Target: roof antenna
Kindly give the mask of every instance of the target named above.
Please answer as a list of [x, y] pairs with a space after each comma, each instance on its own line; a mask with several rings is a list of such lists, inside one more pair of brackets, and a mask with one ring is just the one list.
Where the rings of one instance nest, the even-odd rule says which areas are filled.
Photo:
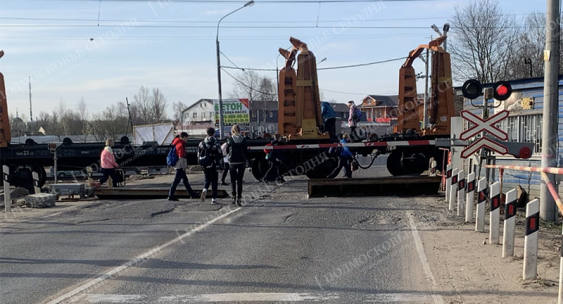
[[102, 0], [99, 0], [98, 12], [98, 16], [97, 21], [98, 21], [97, 25], [99, 28], [100, 24], [101, 8]]

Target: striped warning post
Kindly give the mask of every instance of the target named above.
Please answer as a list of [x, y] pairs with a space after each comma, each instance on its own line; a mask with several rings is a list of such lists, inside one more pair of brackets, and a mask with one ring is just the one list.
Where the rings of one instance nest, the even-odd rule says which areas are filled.
[[446, 172], [445, 193], [445, 198], [447, 202], [449, 198], [450, 189], [451, 185], [452, 172], [452, 168], [451, 164], [448, 164], [446, 168]]
[[5, 213], [8, 214], [11, 210], [11, 203], [12, 201], [10, 195], [10, 187], [9, 178], [10, 170], [8, 166], [4, 165], [3, 164], [2, 171], [3, 169], [3, 174], [2, 179], [3, 177], [4, 193], [4, 197]]
[[39, 186], [39, 176], [37, 172], [33, 171], [32, 174], [34, 188], [35, 194], [41, 193], [41, 190]]
[[478, 193], [477, 197], [476, 216], [476, 220], [475, 231], [480, 232], [485, 232], [485, 206], [487, 194], [487, 181], [485, 177], [484, 177], [479, 180], [477, 189]]
[[490, 215], [490, 223], [489, 242], [492, 244], [499, 244], [499, 224], [500, 218], [499, 220], [500, 212], [499, 208], [500, 206], [500, 183], [495, 181], [490, 187], [490, 199], [491, 203], [490, 210], [491, 208]]
[[465, 221], [466, 223], [471, 222], [473, 213], [474, 198], [475, 188], [475, 174], [476, 173], [472, 172], [467, 177], [466, 195], [465, 216]]
[[466, 184], [465, 176], [465, 172], [461, 169], [458, 173], [458, 183], [457, 204], [457, 216], [463, 216], [464, 212], [465, 202], [465, 182]]
[[[524, 253], [523, 276], [523, 280], [535, 280], [537, 277], [537, 263], [538, 241], [539, 219], [539, 199], [535, 199], [526, 204], [526, 232], [524, 244]], [[562, 255], [563, 257], [563, 250]]]
[[457, 184], [458, 178], [457, 173], [458, 175], [458, 169], [453, 169], [452, 174], [450, 189], [449, 206], [449, 211], [453, 211], [455, 207], [457, 195]]
[[514, 255], [514, 243], [516, 206], [516, 201], [517, 195], [516, 189], [512, 189], [506, 193], [506, 198], [504, 214], [505, 214], [503, 236], [503, 246], [502, 257], [509, 257]]

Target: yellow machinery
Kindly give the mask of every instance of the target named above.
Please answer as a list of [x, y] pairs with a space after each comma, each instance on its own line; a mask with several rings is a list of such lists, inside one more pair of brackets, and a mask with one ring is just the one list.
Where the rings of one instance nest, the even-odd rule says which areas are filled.
[[[0, 73], [0, 147], [7, 147], [11, 140], [11, 131], [10, 127], [8, 111], [7, 106], [7, 101], [5, 88], [4, 77], [2, 73]], [[0, 59], [4, 55], [4, 51], [0, 50]]]
[[[279, 50], [282, 56], [286, 57], [286, 63], [279, 73], [278, 96], [279, 96], [278, 133], [289, 138], [316, 139], [328, 139], [329, 135], [320, 133], [323, 125], [318, 85], [316, 61], [314, 54], [308, 49], [306, 44], [295, 38], [291, 37], [290, 41], [294, 47], [289, 51], [282, 49]], [[296, 55], [298, 67], [297, 71], [292, 67], [295, 61]]]
[[[454, 93], [452, 84], [450, 55], [440, 45], [446, 40], [446, 36], [441, 36], [428, 44], [424, 44], [411, 51], [407, 59], [400, 69], [399, 78], [399, 105], [398, 123], [395, 129], [395, 133], [405, 133], [412, 130], [421, 135], [449, 135], [451, 118], [454, 114]], [[426, 49], [432, 50], [431, 83], [431, 89], [427, 106], [427, 110], [428, 124], [424, 130], [421, 130], [421, 121], [423, 120], [424, 108], [423, 102], [418, 99], [416, 88], [416, 75], [412, 64], [417, 57]]]

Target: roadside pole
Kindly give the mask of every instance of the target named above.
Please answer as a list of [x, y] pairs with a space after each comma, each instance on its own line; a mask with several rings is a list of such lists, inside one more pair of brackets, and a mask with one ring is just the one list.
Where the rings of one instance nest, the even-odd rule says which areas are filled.
[[457, 187], [458, 173], [458, 169], [454, 168], [452, 172], [452, 175], [450, 188], [449, 207], [449, 211], [453, 211], [455, 207], [456, 201]]
[[490, 187], [490, 198], [491, 204], [490, 209], [490, 227], [489, 240], [490, 244], [499, 244], [499, 224], [500, 208], [499, 210], [500, 204], [500, 183], [495, 181]]
[[9, 178], [10, 170], [8, 166], [5, 165], [1, 168], [3, 168], [3, 179], [4, 191], [4, 195], [5, 213], [8, 214], [11, 210], [11, 204], [10, 189]]
[[465, 172], [461, 169], [458, 174], [458, 183], [457, 204], [457, 216], [462, 216], [464, 215], [465, 199]]
[[34, 189], [35, 194], [41, 193], [41, 190], [39, 186], [39, 176], [37, 172], [33, 171], [32, 173]]
[[[557, 167], [558, 152], [557, 149], [558, 139], [559, 91], [559, 84], [560, 36], [560, 0], [547, 0], [546, 15], [546, 43], [544, 53], [544, 64], [545, 68], [544, 79], [544, 97], [542, 127], [542, 154], [541, 165], [543, 168], [548, 167]], [[550, 194], [545, 182], [540, 184], [540, 217], [545, 220], [552, 222], [556, 220], [557, 213], [554, 199]], [[557, 188], [556, 180], [554, 174], [547, 174], [551, 184]], [[559, 303], [562, 303], [560, 294]]]
[[[523, 278], [525, 280], [535, 280], [537, 277], [537, 263], [538, 241], [539, 219], [539, 199], [535, 199], [526, 205], [526, 231], [524, 249]], [[561, 273], [560, 275], [560, 287], [561, 285]]]
[[475, 173], [473, 172], [468, 175], [467, 180], [467, 191], [466, 196], [465, 217], [465, 221], [466, 223], [471, 222], [473, 214], [474, 197], [475, 183]]
[[451, 164], [448, 164], [446, 168], [446, 177], [445, 188], [446, 186], [445, 193], [445, 198], [447, 202], [449, 200], [449, 196], [451, 184], [452, 173], [452, 169]]
[[514, 244], [516, 205], [516, 201], [517, 197], [515, 188], [506, 193], [505, 212], [503, 239], [503, 246], [502, 257], [507, 257], [514, 256]]
[[479, 179], [478, 186], [478, 197], [476, 209], [476, 220], [475, 231], [480, 232], [484, 232], [485, 220], [485, 213], [486, 193], [487, 185], [486, 178], [484, 177]]

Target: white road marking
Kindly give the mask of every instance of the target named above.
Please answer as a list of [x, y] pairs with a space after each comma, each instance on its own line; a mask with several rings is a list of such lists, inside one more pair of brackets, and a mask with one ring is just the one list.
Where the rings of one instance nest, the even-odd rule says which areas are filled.
[[184, 303], [182, 302], [201, 303], [228, 302], [297, 302], [301, 301], [316, 302], [338, 299], [337, 295], [332, 294], [322, 295], [324, 294], [301, 293], [224, 293], [220, 294], [183, 295], [169, 296], [159, 298], [158, 303]]
[[146, 295], [129, 295], [107, 294], [88, 294], [87, 299], [88, 303], [140, 303], [158, 303], [162, 304], [171, 303], [205, 303], [228, 302], [300, 302], [304, 301], [311, 302], [320, 302], [339, 299], [339, 296], [335, 294], [305, 293], [218, 293], [216, 294], [184, 295], [178, 295], [162, 296], [153, 300]]
[[153, 248], [140, 255], [120, 266], [114, 268], [94, 279], [87, 281], [70, 291], [46, 303], [48, 304], [53, 304], [60, 303], [73, 297], [98, 284], [116, 275], [120, 272], [145, 260], [162, 250], [181, 241], [185, 238], [190, 236], [197, 232], [206, 228], [216, 222], [242, 209], [240, 208], [233, 209], [226, 213], [212, 219], [205, 223], [198, 226], [159, 246]]
[[[408, 211], [407, 215], [409, 219], [409, 224], [412, 232], [415, 245], [418, 255], [422, 265], [422, 267], [426, 277], [431, 281], [433, 288], [437, 287], [437, 283], [432, 273], [428, 260], [424, 251], [424, 248], [413, 217]], [[439, 295], [432, 294], [432, 297], [435, 304], [443, 304], [444, 302], [443, 298]]]
[[364, 300], [364, 302], [373, 303], [382, 303], [380, 304], [387, 303], [385, 304], [392, 303], [416, 303], [418, 304], [433, 303], [433, 297], [429, 295], [418, 294], [408, 293], [393, 293], [389, 294], [379, 294], [371, 296]]
[[144, 300], [148, 297], [144, 295], [126, 295], [106, 294], [108, 295], [102, 294], [87, 294], [87, 301], [90, 303], [137, 303]]

